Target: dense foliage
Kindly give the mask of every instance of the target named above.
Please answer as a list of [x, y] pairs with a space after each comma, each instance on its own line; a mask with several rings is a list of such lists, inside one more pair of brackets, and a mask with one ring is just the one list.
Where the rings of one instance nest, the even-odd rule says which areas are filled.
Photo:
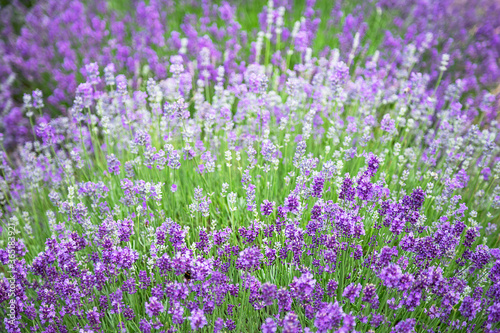
[[500, 7], [494, 0], [463, 4], [455, 1], [423, 2], [384, 1], [364, 4], [271, 1], [263, 7], [226, 3], [171, 3], [167, 1], [131, 2], [40, 1], [27, 8], [17, 3], [2, 8], [2, 77], [3, 139], [0, 163], [1, 232], [0, 237], [0, 312], [7, 332], [278, 332], [500, 332], [500, 255], [498, 229], [500, 218], [500, 159], [497, 86], [500, 78]]

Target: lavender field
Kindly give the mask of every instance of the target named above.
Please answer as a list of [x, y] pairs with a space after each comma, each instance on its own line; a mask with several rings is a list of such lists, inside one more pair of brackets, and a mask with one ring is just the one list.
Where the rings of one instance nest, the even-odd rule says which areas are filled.
[[88, 333], [257, 332], [269, 333], [426, 332], [500, 332], [500, 2], [496, 0], [380, 0], [370, 1], [308, 0], [304, 1], [134, 0], [12, 0], [0, 4], [0, 332]]

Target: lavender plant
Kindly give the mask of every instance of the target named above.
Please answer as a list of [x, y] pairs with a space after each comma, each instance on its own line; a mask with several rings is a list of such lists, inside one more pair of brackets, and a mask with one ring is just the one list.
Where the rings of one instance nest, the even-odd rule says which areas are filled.
[[[496, 119], [498, 100], [500, 69], [497, 60], [500, 56], [498, 28], [500, 13], [500, 6], [496, 0], [484, 0], [471, 2], [443, 1], [386, 1], [370, 2], [314, 0], [299, 2], [280, 0], [271, 5], [260, 1], [242, 2], [182, 1], [113, 1], [49, 0], [37, 1], [26, 7], [26, 2], [15, 0], [1, 7], [0, 78], [1, 87], [0, 104], [5, 147], [10, 150], [34, 138], [28, 120], [23, 116], [23, 95], [29, 90], [42, 92], [49, 107], [42, 109], [46, 117], [66, 116], [78, 84], [86, 80], [85, 64], [96, 62], [102, 68], [112, 63], [113, 70], [126, 75], [136, 87], [152, 76], [159, 80], [167, 77], [170, 56], [179, 52], [189, 61], [201, 61], [201, 50], [205, 47], [209, 48], [211, 61], [223, 65], [227, 72], [233, 72], [242, 62], [253, 63], [255, 56], [247, 51], [264, 50], [262, 43], [269, 43], [274, 48], [266, 48], [261, 55], [265, 64], [276, 64], [285, 59], [290, 69], [298, 62], [297, 52], [293, 55], [288, 55], [289, 45], [302, 54], [309, 46], [317, 55], [327, 57], [332, 49], [338, 48], [346, 63], [355, 64], [359, 61], [363, 63], [377, 51], [377, 62], [387, 70], [387, 81], [398, 80], [401, 67], [429, 74], [428, 87], [435, 87], [437, 81], [442, 79], [455, 84], [464, 93], [462, 103], [466, 103], [469, 122], [482, 112], [482, 120], [490, 121]], [[443, 53], [450, 54], [451, 71], [444, 77], [440, 75], [440, 60]], [[214, 84], [217, 76], [216, 67], [211, 63], [207, 66], [208, 80]], [[445, 85], [437, 85], [438, 111], [442, 106]]]
[[[0, 310], [6, 332], [305, 332], [498, 332], [500, 328], [500, 253], [497, 229], [500, 213], [500, 168], [495, 99], [486, 93], [476, 109], [470, 98], [473, 89], [449, 78], [452, 58], [447, 52], [432, 57], [428, 73], [415, 70], [428, 48], [409, 43], [400, 49], [402, 60], [390, 62], [386, 48], [371, 50], [361, 37], [373, 35], [368, 26], [345, 19], [346, 38], [329, 51], [314, 46], [317, 31], [321, 28], [311, 1], [306, 4], [303, 17], [288, 23], [286, 6], [270, 1], [259, 16], [261, 31], [249, 37], [241, 31], [232, 6], [206, 7], [202, 19], [216, 12], [238, 36], [222, 45], [207, 35], [194, 39], [197, 30], [183, 27], [184, 34], [173, 34], [175, 53], [157, 66], [164, 74], [144, 66], [137, 74], [123, 75], [111, 57], [106, 65], [88, 61], [79, 71], [84, 81], [72, 88], [73, 100], [63, 116], [47, 117], [49, 105], [40, 90], [24, 95], [22, 108], [31, 140], [1, 155], [0, 198], [2, 202]], [[153, 3], [141, 9], [154, 17]], [[351, 26], [359, 25], [362, 32], [352, 34]]]

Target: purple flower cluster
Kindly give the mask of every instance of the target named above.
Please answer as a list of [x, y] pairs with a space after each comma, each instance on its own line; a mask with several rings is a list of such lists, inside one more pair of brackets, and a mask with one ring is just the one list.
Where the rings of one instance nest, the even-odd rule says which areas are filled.
[[[287, 1], [270, 1], [258, 17], [260, 32], [247, 32], [236, 19], [243, 8], [229, 3], [201, 2], [200, 15], [179, 16], [179, 32], [166, 23], [190, 5], [162, 1], [132, 2], [135, 11], [120, 13], [105, 2], [45, 1], [26, 9], [16, 2], [3, 8], [0, 70], [3, 129], [0, 156], [0, 311], [5, 332], [183, 332], [187, 331], [284, 332], [428, 332], [453, 331], [494, 333], [500, 329], [500, 252], [495, 231], [500, 217], [500, 139], [495, 96], [482, 90], [498, 83], [498, 4], [482, 0], [475, 6], [465, 3], [412, 1], [408, 8], [399, 1], [379, 1], [375, 11], [365, 3], [345, 13], [346, 5], [335, 5], [327, 22], [322, 22], [316, 1], [305, 1], [298, 20], [292, 21], [298, 7]], [[391, 24], [401, 29], [401, 37], [386, 31], [371, 31], [368, 22], [385, 20], [385, 8], [401, 11]], [[339, 48], [316, 49], [324, 26], [335, 33]], [[48, 72], [52, 80], [42, 89], [18, 96], [21, 84], [40, 81]], [[379, 35], [380, 44], [370, 44], [369, 36]], [[463, 25], [447, 14], [463, 15]]]

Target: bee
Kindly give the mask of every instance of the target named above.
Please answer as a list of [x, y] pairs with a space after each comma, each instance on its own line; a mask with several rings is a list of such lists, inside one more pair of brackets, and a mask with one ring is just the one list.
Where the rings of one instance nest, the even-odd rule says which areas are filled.
[[411, 92], [411, 91], [410, 87], [406, 87], [403, 91], [404, 94], [407, 94]]
[[190, 281], [192, 278], [191, 273], [188, 269], [184, 274], [184, 279], [186, 283]]

